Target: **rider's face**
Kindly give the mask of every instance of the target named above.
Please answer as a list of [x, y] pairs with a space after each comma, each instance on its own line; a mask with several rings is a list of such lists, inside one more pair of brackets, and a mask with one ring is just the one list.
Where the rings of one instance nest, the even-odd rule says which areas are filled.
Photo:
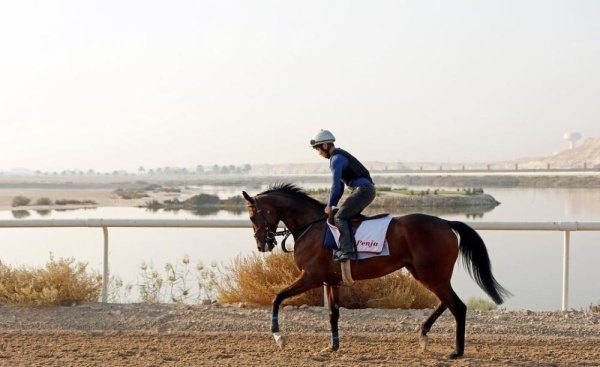
[[327, 147], [328, 149], [328, 144], [325, 143], [316, 147], [315, 148], [319, 154], [321, 156], [324, 158], [329, 158], [328, 156], [328, 152]]

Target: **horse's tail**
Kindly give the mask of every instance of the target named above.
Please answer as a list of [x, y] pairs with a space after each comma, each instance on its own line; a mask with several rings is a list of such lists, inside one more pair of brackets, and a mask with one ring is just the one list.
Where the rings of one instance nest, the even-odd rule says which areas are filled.
[[449, 226], [460, 235], [459, 250], [462, 256], [463, 264], [472, 278], [492, 299], [497, 304], [502, 304], [505, 297], [511, 296], [511, 293], [500, 285], [492, 274], [491, 265], [487, 249], [483, 241], [477, 232], [465, 223], [457, 221], [448, 221]]

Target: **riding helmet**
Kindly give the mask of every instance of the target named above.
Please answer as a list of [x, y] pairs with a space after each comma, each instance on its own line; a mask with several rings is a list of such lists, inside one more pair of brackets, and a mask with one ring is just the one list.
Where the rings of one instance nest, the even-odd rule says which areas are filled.
[[321, 129], [310, 141], [310, 143], [313, 148], [321, 144], [326, 143], [332, 143], [336, 140], [334, 136], [331, 132], [327, 130]]

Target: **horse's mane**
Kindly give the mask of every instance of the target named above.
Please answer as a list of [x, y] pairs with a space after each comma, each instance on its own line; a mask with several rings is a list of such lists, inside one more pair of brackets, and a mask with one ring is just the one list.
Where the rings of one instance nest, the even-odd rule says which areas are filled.
[[302, 201], [306, 201], [312, 204], [324, 208], [325, 204], [308, 195], [304, 189], [291, 183], [282, 182], [270, 185], [267, 190], [266, 190], [260, 194], [272, 194], [272, 193], [285, 195], [291, 197], [295, 198]]

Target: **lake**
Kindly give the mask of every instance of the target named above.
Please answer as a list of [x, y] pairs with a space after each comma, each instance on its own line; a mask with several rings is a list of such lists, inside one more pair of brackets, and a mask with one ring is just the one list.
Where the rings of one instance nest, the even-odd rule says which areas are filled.
[[[206, 266], [212, 263], [227, 264], [236, 256], [257, 253], [251, 229], [179, 229], [109, 228], [110, 275], [118, 275], [127, 283], [135, 284], [140, 282], [140, 266], [142, 262], [151, 263], [161, 271], [167, 262], [177, 262], [186, 254], [195, 262], [200, 262]], [[562, 285], [563, 231], [479, 231], [489, 250], [495, 276], [501, 284], [515, 295], [502, 306], [507, 309], [556, 310], [561, 309]], [[565, 221], [600, 222], [600, 189], [575, 189], [491, 188], [484, 191], [495, 197], [502, 204], [492, 210], [466, 214], [432, 212], [449, 220], [498, 222], [542, 222]], [[73, 257], [77, 260], [89, 263], [90, 268], [101, 271], [103, 247], [102, 230], [97, 228], [74, 228], [24, 229], [6, 228], [0, 230], [1, 261], [13, 265], [43, 266], [48, 260], [51, 253], [54, 257]], [[600, 303], [600, 285], [595, 280], [600, 278], [600, 267], [596, 264], [600, 256], [600, 232], [571, 232], [569, 307], [577, 309]], [[143, 209], [122, 207], [42, 212], [28, 211], [26, 219], [122, 218], [127, 219], [191, 219], [195, 218], [246, 219], [246, 213], [239, 214], [223, 211], [201, 217], [185, 211], [171, 212], [160, 211], [154, 212]], [[458, 295], [464, 300], [473, 297], [487, 298], [459, 264], [456, 268], [452, 281]], [[207, 193], [225, 193], [225, 197], [238, 194], [239, 189], [211, 187], [200, 189]], [[10, 211], [0, 211], [0, 219], [14, 219], [14, 214]], [[256, 194], [255, 189], [250, 189], [250, 194]]]

